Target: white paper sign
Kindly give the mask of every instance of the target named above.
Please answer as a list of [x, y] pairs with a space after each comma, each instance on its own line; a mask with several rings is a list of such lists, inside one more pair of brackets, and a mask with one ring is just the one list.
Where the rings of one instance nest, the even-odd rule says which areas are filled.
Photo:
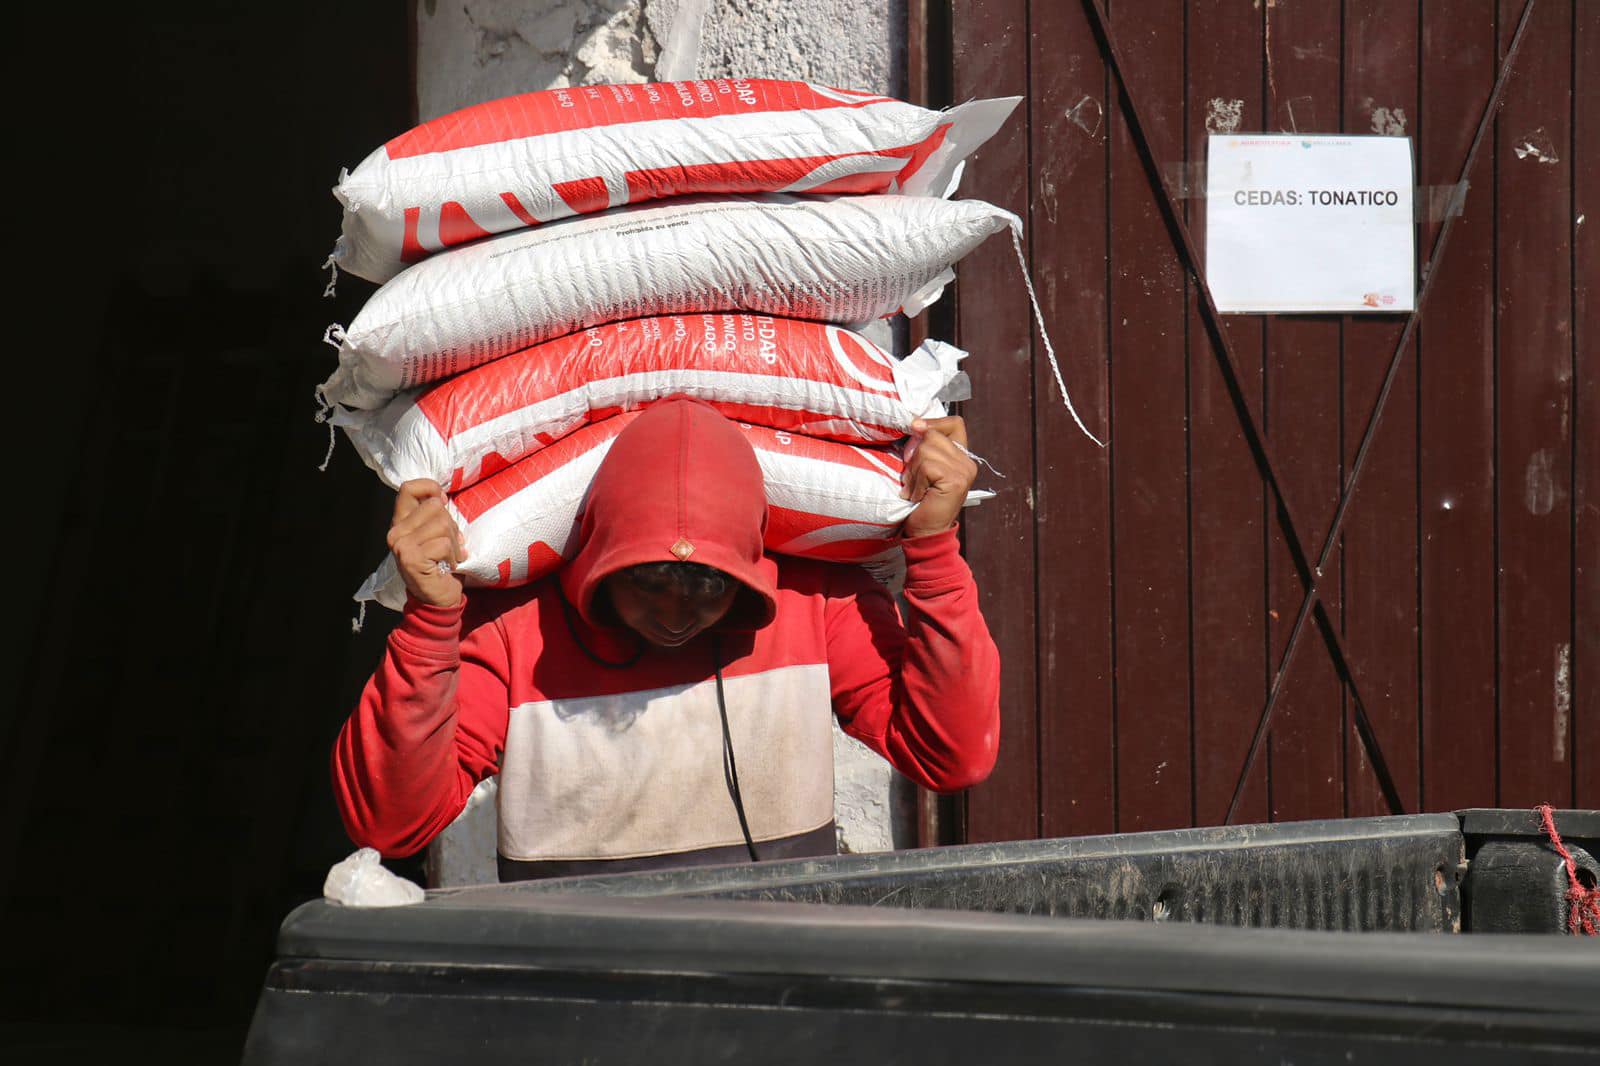
[[1414, 309], [1415, 288], [1412, 154], [1410, 140], [1403, 137], [1226, 134], [1210, 136], [1207, 178], [1207, 279], [1220, 312], [1408, 312]]

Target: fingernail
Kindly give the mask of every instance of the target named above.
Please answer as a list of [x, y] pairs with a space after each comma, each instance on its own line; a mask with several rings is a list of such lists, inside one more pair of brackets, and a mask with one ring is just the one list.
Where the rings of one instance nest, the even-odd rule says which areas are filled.
[[911, 425], [911, 429], [915, 432], [922, 432], [926, 430], [927, 424], [925, 420], [919, 418], [914, 420]]

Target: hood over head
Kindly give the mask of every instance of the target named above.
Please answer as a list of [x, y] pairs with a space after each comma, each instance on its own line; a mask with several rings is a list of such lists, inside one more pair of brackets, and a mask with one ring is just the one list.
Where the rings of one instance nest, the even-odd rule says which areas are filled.
[[600, 594], [602, 582], [613, 573], [638, 564], [676, 561], [698, 563], [725, 572], [742, 586], [729, 612], [715, 629], [759, 629], [774, 617], [776, 568], [762, 551], [768, 512], [763, 477], [752, 447], [734, 424], [705, 403], [684, 397], [670, 397], [651, 406], [617, 436], [595, 476], [579, 516], [575, 554], [561, 570], [560, 581], [566, 597], [590, 625], [618, 625]]

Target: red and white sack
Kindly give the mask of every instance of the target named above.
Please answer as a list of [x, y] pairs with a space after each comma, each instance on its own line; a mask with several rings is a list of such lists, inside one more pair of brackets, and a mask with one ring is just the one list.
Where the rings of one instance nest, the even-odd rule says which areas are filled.
[[993, 135], [1021, 98], [981, 100], [939, 113], [886, 97], [789, 81], [717, 79], [672, 83], [605, 85], [547, 90], [482, 103], [424, 123], [375, 150], [332, 190], [346, 211], [332, 260], [338, 268], [379, 283], [437, 251], [490, 235], [626, 204], [700, 193], [897, 193], [944, 196], [953, 188], [963, 158]]
[[915, 418], [944, 416], [944, 401], [965, 398], [969, 390], [958, 364], [967, 354], [943, 342], [929, 341], [900, 361], [860, 335], [830, 324], [738, 313], [643, 318], [593, 327], [496, 360], [419, 392], [404, 392], [378, 411], [338, 410], [331, 419], [346, 432], [364, 461], [392, 488], [415, 478], [433, 479], [454, 493], [553, 443], [579, 427], [678, 393], [705, 400], [731, 420], [827, 439], [880, 444], [906, 437]]
[[[898, 550], [899, 526], [915, 507], [900, 496], [903, 463], [896, 449], [863, 447], [809, 438], [759, 427], [741, 426], [754, 450], [763, 475], [769, 510], [765, 547], [773, 553], [850, 563], [888, 565]], [[510, 587], [531, 583], [554, 572], [565, 558], [582, 503], [594, 475], [616, 436], [637, 416], [636, 412], [622, 414], [583, 428], [514, 465], [450, 497], [447, 508], [463, 533], [467, 557], [457, 569], [468, 587]], [[407, 593], [391, 555], [366, 581], [353, 598], [402, 610]], [[993, 494], [977, 490], [968, 494], [968, 506]]]
[[860, 196], [811, 199], [772, 194], [759, 197], [678, 201], [613, 211], [502, 235], [432, 257], [392, 279], [371, 297], [347, 330], [331, 326], [326, 337], [339, 348], [339, 368], [318, 391], [325, 404], [373, 410], [398, 391], [453, 375], [529, 346], [603, 323], [644, 316], [712, 311], [742, 311], [847, 324], [867, 322], [902, 310], [912, 315], [934, 301], [953, 275], [950, 266], [990, 235], [1008, 227], [1020, 233], [1019, 218], [985, 202], [897, 196]]

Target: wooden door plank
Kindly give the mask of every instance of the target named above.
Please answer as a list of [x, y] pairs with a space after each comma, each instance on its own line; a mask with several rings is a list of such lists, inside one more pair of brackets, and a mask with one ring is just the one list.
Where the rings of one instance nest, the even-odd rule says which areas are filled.
[[[1288, 492], [1293, 493], [1302, 540], [1313, 552], [1330, 524], [1342, 481], [1340, 394], [1341, 321], [1325, 317], [1277, 316], [1267, 323], [1266, 423]], [[1270, 736], [1269, 790], [1272, 820], [1338, 817], [1343, 811], [1342, 687], [1323, 642], [1304, 647], [1288, 680]], [[1339, 5], [1326, 4], [1264, 4], [1263, 8], [1269, 104], [1275, 125], [1286, 132], [1325, 133], [1340, 130], [1339, 69], [1342, 55]], [[1273, 664], [1280, 661], [1305, 590], [1276, 522], [1269, 532], [1268, 595]], [[1340, 619], [1340, 565], [1337, 554], [1329, 561], [1321, 587], [1330, 618]]]
[[[966, 365], [973, 380], [973, 396], [962, 411], [971, 425], [973, 448], [1009, 476], [997, 496], [963, 518], [969, 560], [980, 588], [982, 610], [1001, 652], [1001, 743], [997, 766], [989, 781], [968, 791], [965, 839], [976, 842], [1036, 837], [1039, 822], [1037, 736], [1034, 519], [1029, 499], [1034, 481], [1032, 329], [1029, 306], [1009, 239], [1002, 234], [989, 240], [960, 263], [957, 294], [958, 342], [973, 354]], [[975, 0], [952, 5], [953, 97], [958, 100], [1007, 95], [1028, 96], [1027, 5], [1023, 0]], [[969, 159], [960, 195], [985, 200], [1028, 218], [1028, 105], [1025, 100], [1000, 132]]]
[[1574, 462], [1574, 642], [1570, 670], [1574, 784], [1573, 805], [1600, 809], [1600, 103], [1600, 21], [1575, 8], [1573, 98], [1575, 102], [1572, 162], [1573, 181], [1575, 410], [1573, 424], [1576, 447]]
[[[1419, 810], [1418, 702], [1418, 595], [1416, 479], [1417, 366], [1413, 351], [1405, 354], [1342, 532], [1344, 631], [1347, 650], [1360, 662], [1366, 711], [1394, 782], [1408, 810]], [[1352, 134], [1414, 135], [1417, 107], [1418, 7], [1377, 0], [1347, 0], [1345, 5], [1344, 130]], [[1345, 470], [1351, 468], [1405, 322], [1404, 316], [1350, 316], [1344, 332], [1343, 430]], [[1347, 817], [1365, 817], [1390, 813], [1347, 705], [1344, 731]]]
[[[1187, 504], [1185, 274], [1159, 210], [1160, 191], [1151, 185], [1122, 109], [1113, 107], [1110, 114], [1111, 156], [1109, 177], [1111, 417], [1112, 511], [1117, 543], [1113, 559], [1116, 687], [1117, 829], [1123, 832], [1191, 825]], [[1147, 108], [1145, 132], [1158, 159], [1183, 159], [1184, 4], [1179, 0], [1118, 0], [1108, 11], [1129, 68], [1122, 73]]]
[[[1268, 685], [1265, 588], [1265, 489], [1232, 404], [1213, 344], [1205, 331], [1195, 292], [1190, 292], [1188, 324], [1190, 476], [1194, 802], [1196, 825], [1216, 825], [1224, 819]], [[1261, 12], [1246, 5], [1193, 5], [1189, 13], [1187, 119], [1188, 159], [1204, 162], [1210, 133], [1257, 132], [1271, 128], [1264, 113]], [[1221, 320], [1236, 353], [1248, 404], [1258, 413], [1262, 408], [1263, 318], [1252, 315], [1227, 315]], [[1267, 821], [1266, 759], [1255, 765], [1237, 819], [1246, 823]], [[1198, 168], [1189, 171], [1188, 223], [1198, 247], [1205, 248], [1204, 185]]]
[[[1110, 453], [1084, 438], [1064, 408], [1047, 362], [1036, 358], [1034, 371], [1037, 483], [1033, 491], [1038, 552], [1040, 764], [1041, 833], [1047, 837], [1109, 833], [1115, 826], [1115, 760], [1112, 660]], [[1109, 439], [1107, 332], [1107, 197], [1106, 68], [1083, 4], [1036, 5], [1031, 15], [1032, 180], [1034, 275], [1039, 297], [1075, 407], [1102, 440]]]
[[[1463, 216], [1457, 220], [1448, 255], [1439, 265], [1432, 301], [1436, 310], [1421, 325], [1418, 338], [1421, 579], [1422, 810], [1440, 811], [1495, 804], [1496, 674], [1494, 511], [1494, 279], [1495, 154], [1486, 143], [1472, 172]], [[1417, 151], [1419, 182], [1425, 186], [1456, 182], [1498, 72], [1495, 10], [1477, 0], [1423, 0], [1420, 117]], [[1428, 221], [1419, 227], [1419, 247], [1431, 248], [1440, 223]]]
[[[1570, 693], [1561, 691], [1570, 672], [1572, 637], [1572, 442], [1571, 169], [1561, 162], [1571, 158], [1571, 3], [1547, 0], [1538, 4], [1499, 118], [1497, 136], [1497, 536], [1499, 563], [1499, 805], [1569, 804], [1571, 800]], [[1505, 49], [1524, 5], [1520, 0], [1500, 0], [1499, 40]]]

